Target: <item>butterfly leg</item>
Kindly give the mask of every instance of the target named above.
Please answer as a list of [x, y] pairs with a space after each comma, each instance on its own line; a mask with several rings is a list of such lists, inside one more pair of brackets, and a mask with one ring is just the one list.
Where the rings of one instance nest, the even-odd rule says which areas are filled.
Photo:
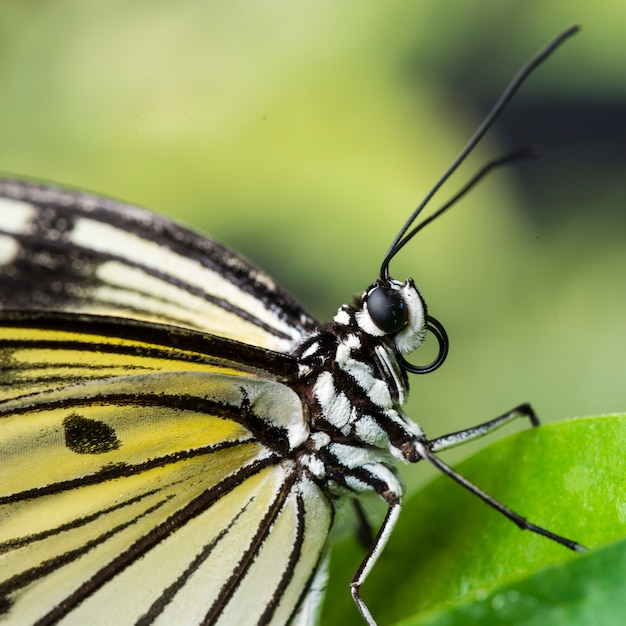
[[401, 499], [396, 496], [389, 496], [393, 497], [393, 501], [389, 502], [389, 507], [383, 522], [374, 540], [369, 549], [367, 554], [361, 563], [350, 584], [353, 598], [363, 618], [368, 626], [378, 626], [365, 603], [359, 595], [359, 591], [360, 587], [368, 575], [384, 548], [395, 525], [401, 509]]
[[529, 419], [533, 427], [539, 426], [540, 422], [530, 404], [524, 403], [496, 418], [472, 427], [429, 440], [427, 445], [432, 452], [439, 452], [465, 443], [481, 437], [495, 430], [516, 419]]
[[[411, 444], [415, 455], [411, 461], [426, 460], [440, 471], [476, 496], [517, 525], [520, 529], [529, 531], [545, 537], [562, 545], [575, 552], [583, 552], [587, 549], [578, 543], [532, 523], [522, 516], [502, 504], [458, 473], [435, 455], [431, 449], [432, 442], [415, 438]], [[359, 593], [360, 588], [382, 552], [397, 521], [401, 508], [401, 500], [397, 495], [379, 493], [389, 504], [389, 508], [381, 526], [367, 554], [361, 563], [351, 582], [351, 592], [358, 609], [368, 626], [378, 626]], [[529, 417], [533, 425], [538, 425], [538, 420], [529, 405], [522, 406], [476, 428], [456, 433], [466, 437], [463, 441], [478, 437], [517, 417]], [[450, 435], [432, 441], [446, 440], [454, 435]]]
[[542, 527], [535, 525], [499, 502], [462, 476], [441, 460], [430, 450], [429, 442], [423, 442], [415, 440], [414, 447], [416, 453], [420, 458], [429, 462], [444, 474], [452, 479], [513, 522], [522, 530], [527, 530], [546, 537], [576, 552], [582, 552], [587, 549], [576, 542], [556, 534]]

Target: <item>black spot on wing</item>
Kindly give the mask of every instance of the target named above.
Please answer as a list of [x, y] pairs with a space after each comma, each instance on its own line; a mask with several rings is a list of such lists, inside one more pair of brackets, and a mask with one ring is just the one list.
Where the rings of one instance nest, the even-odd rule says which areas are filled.
[[120, 448], [120, 442], [117, 437], [113, 428], [101, 421], [86, 418], [76, 414], [72, 414], [64, 419], [63, 424], [65, 432], [65, 443], [67, 448], [78, 454], [101, 454]]

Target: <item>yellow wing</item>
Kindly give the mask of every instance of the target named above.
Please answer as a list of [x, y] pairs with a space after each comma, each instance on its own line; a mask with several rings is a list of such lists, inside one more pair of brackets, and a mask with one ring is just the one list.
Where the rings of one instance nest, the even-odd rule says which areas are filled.
[[218, 338], [143, 323], [134, 328], [125, 321], [65, 315], [5, 314], [0, 329], [1, 396], [0, 405], [0, 521], [0, 605], [11, 624], [286, 624], [293, 617], [308, 592], [320, 564], [332, 518], [332, 507], [324, 495], [282, 452], [298, 446], [308, 435], [300, 399], [286, 384], [294, 359]]

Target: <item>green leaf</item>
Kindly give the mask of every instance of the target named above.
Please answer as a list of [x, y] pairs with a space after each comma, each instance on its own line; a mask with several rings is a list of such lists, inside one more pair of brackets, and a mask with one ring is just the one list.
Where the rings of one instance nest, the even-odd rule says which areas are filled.
[[[542, 537], [523, 531], [447, 478], [442, 475], [408, 500], [388, 545], [360, 592], [380, 625], [411, 619], [410, 624], [447, 624], [468, 623], [473, 610], [489, 611], [480, 623], [506, 623], [500, 615], [520, 613], [520, 623], [535, 623], [549, 612], [552, 601], [556, 610], [568, 601], [567, 619], [575, 614], [586, 615], [602, 593], [609, 604], [603, 611], [624, 611], [612, 586], [626, 575], [622, 544], [580, 556]], [[626, 415], [578, 419], [551, 424], [510, 436], [480, 451], [457, 467], [459, 472], [504, 504], [538, 524], [592, 548], [606, 544], [626, 535], [626, 457], [623, 446], [626, 439]], [[349, 592], [349, 581], [364, 553], [352, 538], [335, 547], [331, 555], [331, 577], [323, 623], [360, 623]], [[532, 590], [542, 591], [544, 580], [555, 580], [556, 588], [539, 601]], [[523, 608], [519, 598], [528, 594], [536, 600], [536, 616], [530, 600]], [[603, 557], [619, 570], [602, 570]], [[613, 623], [594, 620], [594, 624]]]
[[528, 626], [557, 626], [622, 625], [626, 623], [626, 603], [624, 599], [624, 575], [626, 571], [626, 539], [598, 549], [566, 563], [546, 568], [522, 580], [496, 588], [483, 598], [445, 610], [401, 622], [402, 626], [483, 626], [487, 624], [512, 624]]

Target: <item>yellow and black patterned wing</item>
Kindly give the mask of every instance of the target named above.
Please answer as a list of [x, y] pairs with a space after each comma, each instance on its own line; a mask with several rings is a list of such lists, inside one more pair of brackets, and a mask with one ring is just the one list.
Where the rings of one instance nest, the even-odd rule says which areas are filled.
[[147, 211], [88, 194], [13, 180], [0, 180], [0, 308], [26, 310], [39, 309], [108, 315], [170, 324], [202, 331], [286, 353], [306, 335], [317, 329], [317, 324], [294, 299], [268, 276], [241, 257], [213, 240]]
[[261, 624], [310, 623], [302, 611], [295, 617], [319, 572], [333, 508], [317, 486], [281, 455], [309, 436], [299, 397], [282, 382], [294, 374], [295, 359], [220, 338], [149, 323], [71, 314], [0, 313], [0, 520], [0, 613], [10, 624]]

